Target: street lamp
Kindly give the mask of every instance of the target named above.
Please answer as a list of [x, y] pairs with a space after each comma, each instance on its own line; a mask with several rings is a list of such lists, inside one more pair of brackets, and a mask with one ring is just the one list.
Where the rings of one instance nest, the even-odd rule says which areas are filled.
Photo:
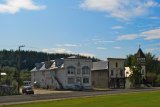
[[20, 93], [20, 73], [21, 65], [20, 52], [22, 47], [25, 47], [25, 45], [22, 45], [18, 47], [18, 57], [17, 70], [17, 84], [18, 82], [17, 87], [17, 91], [19, 95]]

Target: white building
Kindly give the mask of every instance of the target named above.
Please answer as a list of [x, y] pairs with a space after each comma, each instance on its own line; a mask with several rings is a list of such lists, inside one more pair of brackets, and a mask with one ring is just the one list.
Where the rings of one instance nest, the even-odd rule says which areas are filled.
[[145, 78], [146, 76], [146, 66], [145, 68], [146, 59], [145, 55], [141, 49], [140, 47], [136, 55], [137, 59], [137, 63], [141, 66], [141, 72], [142, 78]]
[[[143, 80], [141, 84], [143, 84], [144, 81], [146, 77], [146, 69], [145, 65], [146, 59], [145, 55], [142, 50], [143, 49], [139, 48], [137, 53], [136, 54], [136, 59], [137, 57], [136, 61], [137, 59], [137, 64], [141, 66], [141, 70], [139, 72], [141, 73], [142, 79]], [[129, 76], [133, 73], [132, 69], [129, 68], [131, 67], [125, 67], [125, 71], [126, 83], [126, 88], [132, 88], [132, 85], [129, 79]], [[135, 67], [134, 65], [133, 67]]]
[[129, 68], [131, 67], [125, 67], [125, 77], [128, 78], [132, 73], [131, 69]]
[[131, 83], [129, 79], [129, 77], [132, 73], [132, 69], [131, 71], [130, 67], [125, 67], [125, 76], [126, 80], [125, 84], [125, 88], [131, 88]]
[[64, 59], [60, 59], [49, 61], [44, 62], [36, 64], [35, 68], [32, 70], [31, 71], [31, 82], [33, 85], [35, 81], [36, 82], [40, 85], [40, 87], [48, 88], [61, 89], [72, 89], [76, 87], [74, 86], [83, 86], [83, 88], [88, 89], [92, 88], [91, 87], [91, 75], [92, 61], [87, 59], [82, 59], [75, 57], [71, 57]]

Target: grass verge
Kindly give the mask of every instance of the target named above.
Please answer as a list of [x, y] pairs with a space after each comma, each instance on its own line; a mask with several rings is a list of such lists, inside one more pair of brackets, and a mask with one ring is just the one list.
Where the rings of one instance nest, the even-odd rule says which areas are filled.
[[85, 98], [79, 98], [63, 100], [54, 101], [38, 102], [26, 104], [10, 105], [4, 105], [0, 107], [53, 107], [51, 106], [56, 107], [159, 107], [160, 103], [160, 91], [154, 91], [152, 92], [146, 92], [130, 93], [126, 94], [108, 95], [100, 96]]

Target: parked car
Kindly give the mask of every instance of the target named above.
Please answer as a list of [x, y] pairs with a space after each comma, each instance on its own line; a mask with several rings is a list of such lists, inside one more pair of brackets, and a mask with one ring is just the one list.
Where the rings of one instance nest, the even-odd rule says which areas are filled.
[[33, 89], [31, 86], [23, 86], [22, 91], [23, 94], [34, 94], [34, 90]]

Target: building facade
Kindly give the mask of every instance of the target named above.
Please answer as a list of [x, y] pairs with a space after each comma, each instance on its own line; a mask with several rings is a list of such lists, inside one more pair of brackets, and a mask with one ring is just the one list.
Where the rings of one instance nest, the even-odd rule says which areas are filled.
[[140, 47], [136, 55], [137, 59], [137, 63], [141, 66], [141, 72], [142, 78], [145, 78], [146, 76], [146, 67], [145, 66], [146, 58], [142, 50], [141, 49]]
[[108, 61], [102, 61], [93, 63], [92, 76], [92, 83], [93, 87], [98, 88], [125, 88], [125, 67], [124, 65], [125, 59], [119, 58], [108, 58]]
[[[145, 84], [146, 74], [146, 69], [145, 65], [146, 59], [145, 55], [140, 47], [139, 48], [136, 54], [134, 55], [136, 55], [136, 59], [138, 67], [139, 66], [141, 66], [141, 70], [139, 71], [142, 77], [141, 80], [141, 84]], [[126, 83], [126, 88], [133, 88], [132, 84], [129, 79], [129, 76], [133, 73], [132, 69], [129, 68], [131, 67], [125, 67], [125, 71]], [[134, 66], [132, 67], [135, 67], [137, 65]]]
[[108, 64], [109, 78], [109, 88], [125, 88], [125, 59], [119, 58], [108, 58]]
[[87, 59], [82, 59], [74, 57], [68, 57], [70, 58], [60, 59], [55, 60], [39, 63], [40, 64], [36, 64], [36, 66], [31, 72], [31, 80], [32, 84], [37, 83], [41, 86], [40, 87], [48, 88], [61, 89], [73, 89], [77, 86], [81, 86], [85, 89], [90, 89], [91, 87], [91, 77], [92, 61]]
[[97, 62], [93, 62], [92, 75], [92, 84], [93, 88], [108, 88], [108, 84], [109, 80], [108, 75], [108, 61], [101, 61]]
[[126, 77], [125, 84], [125, 88], [132, 88], [131, 85], [131, 83], [129, 77], [132, 73], [132, 69], [131, 71], [130, 67], [125, 67], [125, 79]]

